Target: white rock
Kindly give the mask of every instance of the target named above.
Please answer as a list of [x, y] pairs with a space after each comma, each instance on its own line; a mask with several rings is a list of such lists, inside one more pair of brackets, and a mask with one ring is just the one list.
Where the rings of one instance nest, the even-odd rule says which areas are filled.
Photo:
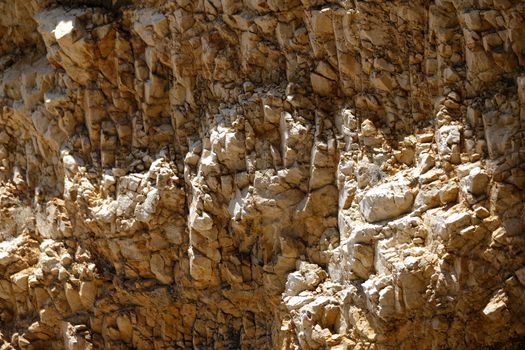
[[300, 308], [310, 303], [316, 299], [310, 294], [306, 294], [308, 295], [303, 295], [288, 297], [284, 297], [284, 301], [286, 305], [289, 310], [295, 310]]
[[10, 264], [16, 260], [15, 254], [3, 251], [1, 252], [0, 253], [0, 266], [6, 266]]
[[70, 171], [71, 172], [76, 172], [78, 168], [78, 165], [74, 157], [70, 155], [65, 155], [62, 160], [64, 165], [64, 168]]
[[380, 317], [385, 318], [395, 313], [395, 291], [394, 287], [389, 285], [379, 291], [378, 309], [378, 313]]
[[437, 236], [444, 240], [448, 240], [454, 233], [458, 234], [461, 229], [471, 224], [471, 216], [468, 212], [448, 211], [440, 209], [428, 211], [425, 215], [425, 221], [432, 231], [433, 235]]
[[306, 290], [306, 285], [305, 280], [301, 273], [298, 271], [291, 273], [288, 276], [287, 281], [285, 286], [285, 290], [284, 294], [287, 296], [295, 296], [297, 295], [304, 290]]
[[144, 202], [136, 207], [135, 211], [135, 215], [137, 219], [143, 222], [147, 222], [152, 219], [156, 211], [160, 198], [160, 196], [157, 189], [153, 189], [149, 191]]
[[487, 188], [489, 184], [489, 178], [486, 172], [477, 166], [476, 168], [472, 169], [467, 177], [464, 178], [464, 183], [468, 191], [474, 195], [479, 195], [483, 194], [487, 192]]
[[349, 241], [353, 244], [354, 243], [370, 243], [373, 241], [375, 234], [376, 236], [381, 228], [381, 225], [365, 224], [360, 225], [356, 225], [351, 228], [351, 232], [349, 237]]
[[508, 312], [506, 305], [507, 297], [505, 293], [500, 291], [493, 296], [489, 302], [482, 311], [485, 316], [494, 322], [503, 320]]
[[374, 188], [366, 192], [359, 204], [361, 212], [368, 222], [375, 222], [394, 218], [410, 210], [414, 201], [414, 195], [406, 182], [406, 181], [401, 180], [399, 181], [387, 183]]
[[440, 128], [437, 133], [436, 136], [438, 146], [438, 150], [441, 155], [446, 155], [451, 153], [451, 146], [460, 142], [461, 138], [460, 127], [456, 125], [445, 125]]
[[212, 229], [213, 225], [213, 221], [209, 214], [205, 213], [207, 212], [203, 212], [200, 215], [196, 213], [195, 214], [191, 216], [190, 227], [195, 230], [201, 232], [207, 231]]
[[418, 165], [416, 169], [416, 175], [418, 176], [425, 173], [431, 169], [435, 164], [435, 160], [433, 155], [428, 153], [423, 153], [419, 156], [418, 161]]

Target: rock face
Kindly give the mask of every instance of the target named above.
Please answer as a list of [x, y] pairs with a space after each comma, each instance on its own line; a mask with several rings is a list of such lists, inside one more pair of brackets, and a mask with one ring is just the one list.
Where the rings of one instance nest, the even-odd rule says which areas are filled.
[[412, 349], [522, 349], [525, 345], [525, 3], [511, 0], [370, 1], [320, 0], [148, 0], [106, 1], [0, 0], [0, 344], [0, 349]]
[[375, 187], [367, 191], [359, 203], [361, 212], [366, 221], [373, 222], [394, 218], [410, 210], [414, 201], [414, 196], [409, 187], [404, 181], [393, 181]]

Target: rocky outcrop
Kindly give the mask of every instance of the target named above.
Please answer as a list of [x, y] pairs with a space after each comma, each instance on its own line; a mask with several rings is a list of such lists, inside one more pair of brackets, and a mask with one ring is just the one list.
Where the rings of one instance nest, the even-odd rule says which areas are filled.
[[499, 0], [388, 1], [260, 0], [95, 1], [17, 0], [0, 2], [0, 278], [0, 349], [156, 349], [192, 348], [205, 349], [521, 349], [525, 343], [525, 150], [524, 146], [525, 94], [525, 6], [521, 1]]

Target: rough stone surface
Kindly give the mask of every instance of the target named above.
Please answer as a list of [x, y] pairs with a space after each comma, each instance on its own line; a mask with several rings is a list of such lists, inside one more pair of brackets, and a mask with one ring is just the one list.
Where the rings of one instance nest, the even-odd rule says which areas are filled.
[[525, 349], [525, 3], [515, 0], [366, 1], [324, 0], [73, 0], [0, 0], [0, 349], [386, 349]]
[[374, 222], [394, 218], [410, 210], [414, 201], [414, 195], [405, 181], [396, 179], [392, 182], [377, 186], [367, 191], [359, 203], [361, 212], [366, 220], [370, 222]]

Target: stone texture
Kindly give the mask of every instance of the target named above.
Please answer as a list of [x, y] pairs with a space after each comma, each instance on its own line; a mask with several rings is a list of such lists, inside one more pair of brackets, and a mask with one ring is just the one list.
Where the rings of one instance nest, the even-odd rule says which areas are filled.
[[270, 0], [112, 0], [0, 0], [0, 349], [424, 349], [523, 349], [525, 333], [525, 165], [524, 130], [525, 112], [525, 7], [522, 1], [496, 0], [416, 1]]
[[394, 218], [410, 210], [414, 201], [414, 195], [404, 179], [396, 180], [394, 182], [383, 184], [367, 191], [359, 203], [360, 209], [365, 219], [369, 222], [374, 222]]

